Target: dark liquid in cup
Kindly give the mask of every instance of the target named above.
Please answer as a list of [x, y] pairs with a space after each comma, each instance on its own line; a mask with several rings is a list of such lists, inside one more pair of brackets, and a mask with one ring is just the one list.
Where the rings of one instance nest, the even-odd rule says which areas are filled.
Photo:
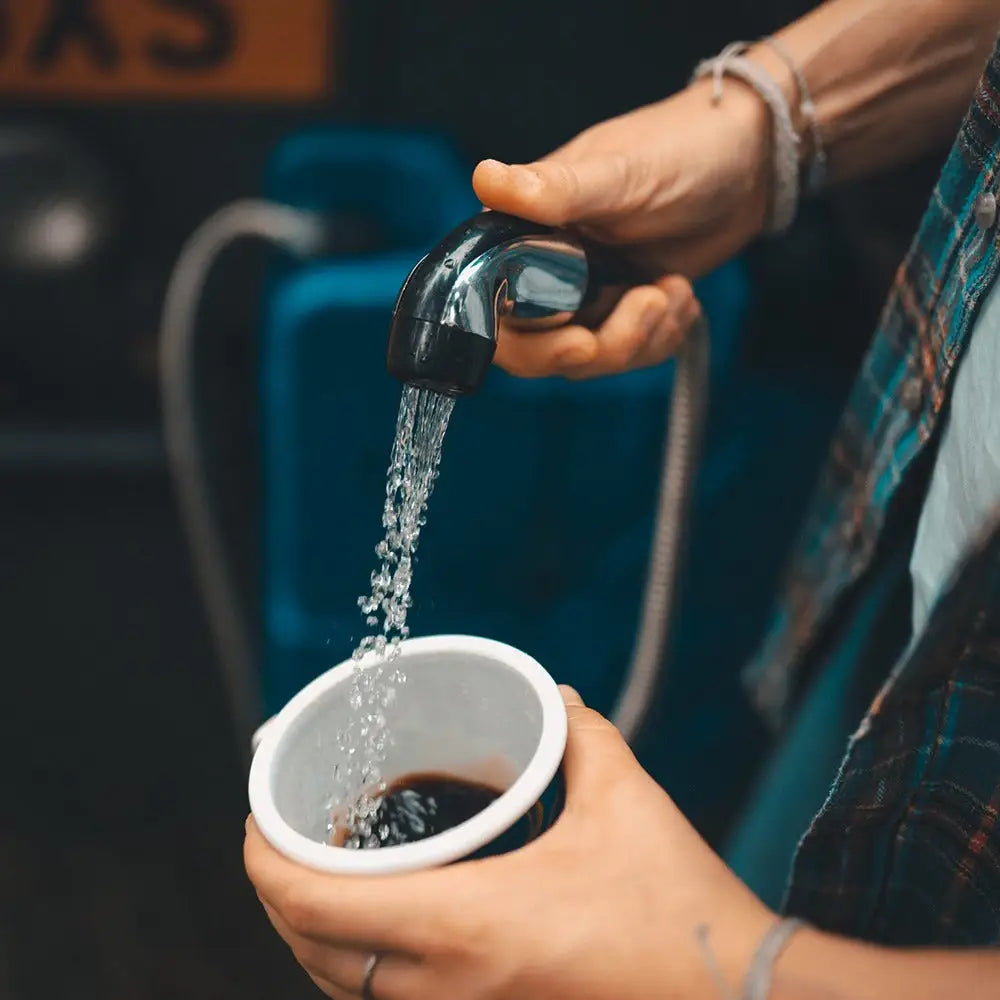
[[394, 846], [417, 842], [452, 828], [479, 814], [503, 793], [491, 786], [444, 774], [430, 773], [405, 775], [391, 784], [383, 795], [373, 827], [380, 835], [381, 846]]

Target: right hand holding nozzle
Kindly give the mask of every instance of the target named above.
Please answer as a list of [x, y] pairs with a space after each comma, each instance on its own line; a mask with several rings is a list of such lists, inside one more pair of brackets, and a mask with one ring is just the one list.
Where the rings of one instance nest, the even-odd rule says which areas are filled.
[[566, 226], [595, 241], [620, 247], [643, 269], [663, 276], [657, 282], [628, 290], [609, 317], [594, 330], [573, 323], [545, 333], [523, 333], [502, 324], [495, 362], [512, 374], [524, 377], [563, 376], [582, 379], [655, 365], [672, 356], [701, 312], [690, 282], [736, 254], [763, 230], [769, 189], [770, 126], [767, 108], [752, 91], [734, 83], [718, 106], [710, 103], [710, 81], [703, 81], [670, 98], [589, 128], [564, 146], [533, 164], [509, 166], [490, 159], [479, 163], [472, 180], [483, 205], [547, 225]]

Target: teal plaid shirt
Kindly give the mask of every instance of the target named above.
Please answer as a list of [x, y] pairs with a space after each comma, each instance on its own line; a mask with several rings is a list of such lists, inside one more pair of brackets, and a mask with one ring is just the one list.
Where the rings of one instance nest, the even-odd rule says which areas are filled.
[[[1000, 933], [1000, 518], [990, 525], [932, 613], [926, 632], [896, 663], [853, 737], [830, 795], [799, 846], [785, 909], [837, 933], [899, 945], [997, 943]], [[984, 198], [1000, 189], [1000, 46], [998, 42], [896, 282], [840, 424], [789, 571], [770, 634], [747, 676], [755, 702], [768, 718], [779, 726], [817, 661], [824, 642], [875, 567], [884, 541], [903, 517], [913, 519], [902, 500], [927, 467], [918, 460], [936, 441], [952, 378], [979, 308], [1000, 267], [997, 224], [984, 219]]]

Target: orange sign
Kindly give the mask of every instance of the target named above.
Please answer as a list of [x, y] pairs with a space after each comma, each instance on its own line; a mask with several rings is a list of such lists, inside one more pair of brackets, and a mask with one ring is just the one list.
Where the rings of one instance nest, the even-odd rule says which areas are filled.
[[94, 99], [237, 99], [279, 101], [302, 101], [325, 97], [330, 91], [334, 0], [0, 0], [0, 96]]

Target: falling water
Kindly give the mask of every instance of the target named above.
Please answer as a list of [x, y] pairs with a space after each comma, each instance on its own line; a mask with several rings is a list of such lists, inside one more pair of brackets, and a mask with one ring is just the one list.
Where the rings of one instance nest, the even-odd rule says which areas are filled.
[[[438, 473], [443, 441], [455, 400], [426, 389], [407, 386], [403, 390], [387, 479], [383, 516], [384, 536], [375, 549], [379, 567], [371, 574], [371, 590], [358, 600], [368, 630], [352, 655], [356, 663], [351, 680], [349, 723], [337, 736], [340, 761], [334, 769], [334, 793], [329, 804], [328, 834], [331, 838], [346, 829], [345, 847], [378, 848], [388, 832], [373, 826], [384, 787], [382, 769], [391, 737], [387, 711], [405, 677], [395, 661], [401, 640], [409, 635], [407, 616], [412, 600], [410, 594], [414, 556], [426, 515], [426, 507]], [[341, 808], [347, 804], [346, 817]]]

